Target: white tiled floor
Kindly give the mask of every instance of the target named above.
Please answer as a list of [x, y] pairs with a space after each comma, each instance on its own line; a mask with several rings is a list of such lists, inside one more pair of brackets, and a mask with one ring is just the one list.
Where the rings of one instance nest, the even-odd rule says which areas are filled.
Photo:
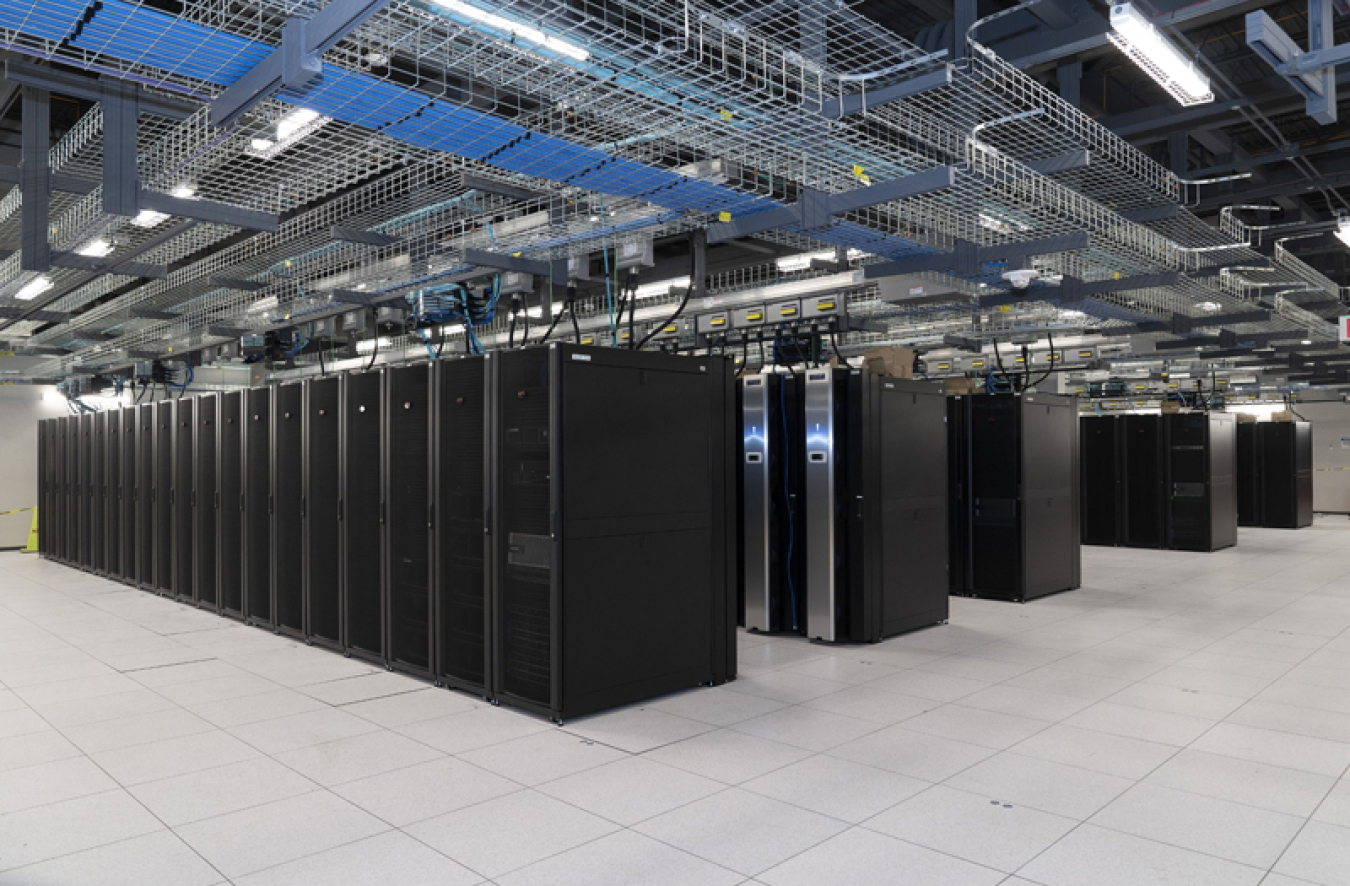
[[1083, 589], [1024, 605], [953, 599], [951, 624], [866, 647], [825, 647], [794, 639], [741, 636], [741, 680], [555, 726], [30, 557], [0, 554], [0, 886], [205, 886], [563, 884], [655, 884], [1112, 886], [1350, 884], [1350, 526], [1346, 518], [1326, 518], [1302, 532], [1242, 530], [1240, 547], [1211, 555], [1085, 548]]

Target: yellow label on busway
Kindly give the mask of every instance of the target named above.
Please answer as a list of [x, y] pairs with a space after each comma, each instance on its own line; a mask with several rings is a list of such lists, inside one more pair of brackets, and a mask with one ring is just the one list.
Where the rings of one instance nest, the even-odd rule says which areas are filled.
[[718, 215], [718, 220], [721, 222], [729, 222], [733, 219], [730, 213], [725, 211], [721, 211]]
[[937, 368], [943, 371], [950, 370], [951, 367], [950, 364], [940, 363]]
[[1011, 312], [1011, 305], [999, 305], [997, 309], [1001, 312]]
[[591, 345], [595, 342], [593, 338], [584, 338], [581, 340], [581, 344], [586, 345]]
[[1024, 358], [1020, 357], [1016, 357], [1018, 358], [1015, 358], [1014, 362], [1020, 364], [1025, 362]]
[[986, 365], [985, 361], [981, 360], [976, 360], [971, 363], [972, 367], [977, 368], [982, 368]]
[[1093, 353], [1090, 351], [1079, 351], [1077, 356], [1081, 359], [1087, 359], [1092, 357]]
[[1061, 355], [1055, 354], [1048, 354], [1048, 361], [1053, 362], [1057, 361], [1061, 359]]
[[663, 328], [663, 332], [668, 333], [673, 333], [678, 331], [678, 325], [669, 325]]
[[1219, 379], [1216, 383], [1217, 385], [1222, 386], [1226, 385], [1229, 383], [1227, 379]]
[[750, 313], [746, 315], [746, 321], [757, 321], [763, 319], [763, 313]]
[[817, 307], [818, 310], [828, 310], [833, 309], [837, 304], [833, 301], [825, 301], [821, 302], [818, 302]]
[[710, 326], [715, 326], [713, 327], [724, 325], [726, 323], [725, 319], [719, 318], [715, 318], [710, 321]]
[[1138, 384], [1134, 386], [1137, 391], [1143, 391], [1147, 390], [1147, 385]]
[[784, 307], [780, 309], [781, 315], [786, 316], [790, 316], [797, 313], [797, 308], [793, 307]]

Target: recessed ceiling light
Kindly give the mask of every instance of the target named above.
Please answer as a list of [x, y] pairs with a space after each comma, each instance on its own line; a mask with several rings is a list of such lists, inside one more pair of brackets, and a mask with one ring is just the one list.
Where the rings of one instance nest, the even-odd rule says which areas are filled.
[[112, 245], [106, 239], [100, 238], [96, 238], [89, 241], [77, 249], [76, 253], [83, 256], [99, 258], [106, 257], [113, 249]]
[[53, 282], [48, 278], [44, 276], [40, 276], [33, 279], [23, 286], [14, 294], [14, 298], [18, 300], [30, 300], [52, 288]]
[[134, 226], [145, 228], [151, 228], [161, 223], [170, 217], [168, 214], [151, 210], [143, 210], [131, 221]]

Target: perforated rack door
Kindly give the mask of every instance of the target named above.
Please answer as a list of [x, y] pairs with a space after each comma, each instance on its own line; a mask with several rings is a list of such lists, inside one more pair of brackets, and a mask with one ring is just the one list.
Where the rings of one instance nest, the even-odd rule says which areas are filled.
[[174, 413], [172, 401], [161, 401], [155, 405], [154, 446], [154, 487], [153, 491], [154, 521], [154, 586], [160, 593], [169, 594], [173, 589], [173, 507], [172, 502], [174, 449], [173, 445]]
[[273, 625], [274, 617], [271, 590], [271, 527], [272, 513], [271, 466], [272, 390], [268, 388], [250, 389], [244, 393], [243, 438], [244, 472], [242, 541], [243, 552], [244, 616], [250, 623]]
[[218, 470], [217, 548], [218, 572], [218, 596], [221, 611], [237, 616], [243, 613], [242, 549], [243, 455], [243, 392], [235, 391], [220, 396]]
[[273, 544], [273, 602], [276, 628], [301, 636], [304, 630], [303, 579], [304, 450], [303, 443], [303, 386], [299, 383], [279, 385], [275, 390], [273, 438]]
[[194, 418], [196, 428], [193, 468], [194, 479], [193, 502], [195, 548], [194, 556], [195, 592], [199, 605], [218, 610], [217, 563], [217, 532], [218, 506], [217, 495], [218, 397], [212, 393], [197, 397]]
[[151, 589], [155, 587], [155, 560], [156, 514], [155, 508], [156, 458], [155, 431], [157, 422], [156, 407], [151, 404], [141, 404], [136, 409], [136, 487], [135, 498], [136, 520], [136, 580], [140, 587]]
[[106, 456], [105, 441], [107, 430], [107, 412], [101, 412], [93, 416], [89, 472], [90, 495], [89, 500], [89, 567], [97, 572], [104, 572], [106, 568], [105, 552], [106, 548]]
[[179, 399], [174, 402], [173, 439], [173, 481], [171, 497], [172, 519], [171, 540], [172, 546], [173, 594], [181, 600], [194, 600], [194, 570], [193, 517], [194, 491], [193, 460], [195, 429], [195, 399]]
[[[546, 709], [554, 705], [554, 624], [552, 549], [552, 472], [551, 371], [548, 348], [504, 352], [494, 358], [493, 428], [494, 516], [493, 540], [494, 672], [495, 691]], [[544, 559], [530, 555], [542, 545], [547, 550]]]
[[337, 376], [306, 381], [304, 417], [305, 455], [304, 461], [305, 485], [304, 499], [306, 636], [335, 645], [341, 643], [340, 580], [340, 431], [339, 424], [340, 380]]
[[79, 416], [79, 455], [80, 497], [78, 519], [79, 565], [86, 569], [91, 569], [93, 564], [93, 520], [94, 482], [93, 463], [94, 415], [86, 413]]
[[37, 428], [38, 441], [37, 460], [37, 471], [39, 491], [38, 511], [39, 523], [39, 537], [38, 542], [39, 552], [45, 555], [47, 551], [46, 546], [48, 540], [45, 521], [49, 512], [48, 502], [49, 480], [48, 468], [49, 460], [49, 453], [48, 449], [49, 439], [48, 425], [50, 420], [39, 420]]
[[79, 531], [78, 518], [81, 493], [78, 452], [79, 444], [79, 432], [78, 417], [70, 416], [62, 419], [63, 473], [63, 533], [62, 556], [67, 563], [75, 564], [78, 560]]
[[119, 478], [121, 492], [118, 509], [121, 535], [122, 577], [127, 583], [136, 584], [138, 580], [137, 555], [136, 475], [138, 416], [136, 406], [129, 406], [121, 410], [121, 432]]
[[487, 368], [491, 358], [486, 356], [439, 362], [436, 371], [436, 473], [438, 489], [436, 540], [436, 586], [438, 617], [437, 674], [459, 688], [486, 691], [488, 602], [487, 569], [487, 538], [484, 527], [486, 482]]
[[379, 660], [384, 657], [383, 546], [383, 520], [384, 498], [382, 479], [383, 451], [383, 371], [349, 374], [345, 379], [343, 430], [343, 561], [345, 640], [348, 649]]
[[387, 531], [389, 583], [389, 661], [417, 672], [431, 669], [430, 520], [431, 508], [430, 439], [431, 391], [429, 366], [416, 365], [388, 370], [387, 412], [388, 416], [388, 514]]
[[104, 496], [102, 509], [104, 516], [104, 567], [109, 575], [120, 578], [122, 574], [120, 509], [121, 487], [121, 410], [109, 410], [103, 413], [106, 421], [104, 439]]

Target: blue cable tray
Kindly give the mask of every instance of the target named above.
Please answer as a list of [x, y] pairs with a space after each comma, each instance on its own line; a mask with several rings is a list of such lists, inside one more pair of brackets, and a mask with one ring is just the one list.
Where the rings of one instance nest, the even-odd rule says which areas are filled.
[[76, 27], [89, 5], [89, 0], [6, 0], [0, 7], [0, 28], [15, 30], [47, 40], [59, 42], [67, 37]]

